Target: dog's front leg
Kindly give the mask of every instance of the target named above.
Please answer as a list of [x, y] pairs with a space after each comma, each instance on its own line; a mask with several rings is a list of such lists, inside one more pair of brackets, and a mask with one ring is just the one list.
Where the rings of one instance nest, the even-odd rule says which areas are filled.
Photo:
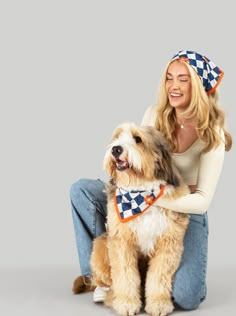
[[178, 267], [180, 262], [183, 249], [182, 242], [182, 236], [179, 238], [174, 238], [170, 235], [168, 235], [159, 240], [154, 256], [150, 259], [149, 266], [147, 273], [146, 282], [145, 294], [146, 298], [146, 304], [145, 308], [146, 312], [153, 316], [164, 316], [169, 314], [173, 311], [174, 307], [171, 298], [173, 277]]
[[108, 245], [109, 252], [109, 256], [111, 268], [112, 286], [113, 298], [112, 305], [119, 315], [129, 316], [134, 315], [139, 312], [141, 307], [140, 290], [140, 277], [138, 267], [138, 257], [137, 250], [135, 246], [130, 239], [130, 240], [113, 237], [110, 241]]
[[93, 249], [90, 261], [90, 264], [92, 272], [94, 283], [96, 286], [105, 287], [110, 287], [112, 282], [111, 279], [110, 264], [108, 255], [107, 240], [107, 233], [105, 233], [100, 236], [94, 239], [93, 244]]

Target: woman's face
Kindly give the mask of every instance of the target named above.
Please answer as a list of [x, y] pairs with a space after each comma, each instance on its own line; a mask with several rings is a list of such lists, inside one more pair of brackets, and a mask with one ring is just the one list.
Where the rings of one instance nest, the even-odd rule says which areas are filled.
[[165, 87], [166, 85], [166, 90], [170, 105], [176, 109], [177, 110], [181, 110], [181, 111], [185, 109], [189, 106], [191, 99], [191, 79], [189, 71], [186, 65], [185, 64], [178, 61], [173, 61], [169, 66], [167, 71], [166, 82]]

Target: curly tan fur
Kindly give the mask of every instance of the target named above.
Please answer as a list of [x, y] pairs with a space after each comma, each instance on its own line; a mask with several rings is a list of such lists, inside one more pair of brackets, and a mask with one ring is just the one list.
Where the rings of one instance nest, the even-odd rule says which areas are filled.
[[[172, 162], [169, 150], [161, 134], [152, 127], [138, 127], [132, 124], [124, 124], [115, 130], [111, 143], [107, 150], [104, 160], [104, 164], [106, 169], [112, 177], [111, 181], [107, 188], [108, 201], [107, 206], [108, 211], [107, 222], [108, 228], [106, 233], [94, 240], [93, 250], [91, 258], [91, 266], [95, 283], [99, 286], [107, 286], [111, 288], [107, 293], [106, 304], [113, 307], [119, 315], [133, 315], [138, 313], [142, 306], [142, 301], [145, 300], [145, 311], [154, 316], [163, 316], [172, 312], [173, 308], [171, 297], [173, 277], [180, 263], [183, 250], [183, 240], [188, 224], [188, 215], [160, 208], [154, 203], [145, 213], [126, 223], [120, 221], [115, 210], [114, 199], [114, 193], [117, 186], [133, 190], [157, 188], [164, 184], [165, 188], [163, 198], [174, 199], [189, 193], [188, 187], [183, 182]], [[114, 146], [122, 146], [122, 153], [117, 157], [112, 152]]]

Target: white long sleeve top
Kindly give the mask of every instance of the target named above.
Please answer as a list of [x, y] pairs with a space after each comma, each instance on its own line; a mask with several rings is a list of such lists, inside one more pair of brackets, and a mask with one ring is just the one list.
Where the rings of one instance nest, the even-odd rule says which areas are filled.
[[[191, 185], [196, 185], [196, 191], [192, 194], [187, 195], [174, 200], [167, 200], [163, 197], [158, 199], [156, 202], [158, 206], [173, 210], [179, 212], [197, 214], [202, 214], [207, 211], [212, 200], [223, 165], [225, 150], [225, 140], [223, 130], [219, 128], [219, 132], [221, 137], [221, 142], [218, 147], [213, 149], [208, 152], [203, 152], [204, 144], [203, 140], [197, 139], [184, 153], [172, 153], [172, 157], [176, 166], [178, 169], [186, 184]], [[146, 110], [141, 125], [145, 125], [154, 126], [157, 113], [156, 105], [153, 105]]]

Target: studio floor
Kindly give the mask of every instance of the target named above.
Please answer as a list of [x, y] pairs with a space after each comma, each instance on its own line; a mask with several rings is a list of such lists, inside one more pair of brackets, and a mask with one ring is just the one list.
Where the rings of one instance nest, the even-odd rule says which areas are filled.
[[[73, 295], [71, 291], [71, 286], [74, 279], [79, 273], [77, 265], [70, 266], [56, 266], [34, 267], [0, 267], [0, 315], [9, 316], [21, 315], [28, 316], [54, 316], [79, 316], [94, 315], [98, 316], [117, 315], [114, 311], [106, 307], [102, 304], [95, 304], [92, 300], [92, 293], [88, 293], [79, 295]], [[230, 266], [225, 267], [219, 266], [217, 267], [209, 267], [208, 272], [208, 295], [207, 299], [198, 310], [192, 311], [174, 311], [172, 315], [189, 315], [193, 316], [197, 315], [206, 316], [212, 315], [216, 316], [231, 315], [235, 315], [236, 311], [236, 267]], [[146, 315], [143, 311], [140, 315]]]

